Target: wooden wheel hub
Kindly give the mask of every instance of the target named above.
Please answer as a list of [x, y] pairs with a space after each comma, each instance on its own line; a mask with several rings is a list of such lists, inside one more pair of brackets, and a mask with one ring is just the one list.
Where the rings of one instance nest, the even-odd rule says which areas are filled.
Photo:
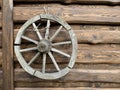
[[44, 39], [40, 41], [37, 46], [38, 51], [42, 53], [46, 53], [49, 52], [52, 46], [51, 42], [48, 40]]

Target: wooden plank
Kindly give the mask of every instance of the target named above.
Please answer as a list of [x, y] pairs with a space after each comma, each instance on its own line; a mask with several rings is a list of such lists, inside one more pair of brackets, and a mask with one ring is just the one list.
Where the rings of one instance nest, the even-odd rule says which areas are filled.
[[[76, 5], [72, 6], [71, 4], [71, 6], [67, 6], [56, 4], [50, 4], [49, 6], [47, 5], [44, 6], [49, 7], [49, 13], [54, 14], [64, 19], [68, 22], [70, 23], [89, 24], [105, 24], [120, 25], [120, 19], [119, 21], [120, 13], [119, 6], [114, 7], [106, 6], [84, 6]], [[39, 5], [41, 6], [25, 7], [14, 7], [14, 19], [16, 22], [20, 22], [25, 21], [38, 14], [42, 14], [45, 13], [43, 7], [43, 5]], [[55, 7], [57, 8], [54, 8]]]
[[84, 87], [76, 87], [72, 88], [15, 88], [15, 90], [34, 90], [32, 89], [37, 90], [120, 90], [120, 88], [98, 88]]
[[13, 8], [13, 1], [11, 0], [3, 0], [2, 5], [3, 9], [2, 7], [3, 11], [2, 9], [3, 13], [2, 11], [3, 15], [2, 14], [3, 18], [2, 16], [3, 20], [2, 24], [3, 28], [2, 26], [3, 32], [2, 42], [3, 40], [4, 42], [2, 44], [3, 59], [2, 63], [3, 62], [2, 64], [3, 68], [3, 73], [4, 71], [3, 76], [3, 86], [2, 90], [14, 90], [14, 85], [13, 80], [14, 82], [13, 77], [13, 12], [12, 14]]
[[79, 4], [77, 3], [82, 4], [108, 4], [119, 5], [120, 3], [120, 1], [118, 0], [13, 0], [16, 2], [38, 2], [36, 3], [41, 2], [50, 3], [54, 2], [61, 3], [65, 3], [70, 4], [75, 3]]
[[[81, 69], [72, 69], [71, 72], [64, 77], [63, 77], [60, 79], [58, 79], [51, 82], [62, 82], [60, 83], [69, 82], [77, 82], [81, 81], [96, 82], [104, 82], [119, 83], [120, 85], [120, 79], [119, 74], [120, 76], [120, 70], [97, 70]], [[44, 80], [36, 78], [36, 77], [30, 75], [24, 71], [22, 70], [24, 69], [16, 69], [15, 72], [15, 82], [40, 82], [44, 81]]]

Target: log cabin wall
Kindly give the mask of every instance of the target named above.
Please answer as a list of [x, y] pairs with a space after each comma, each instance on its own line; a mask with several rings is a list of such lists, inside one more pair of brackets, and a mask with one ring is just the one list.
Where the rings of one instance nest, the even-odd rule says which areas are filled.
[[[14, 84], [15, 90], [69, 90], [81, 90], [79, 89], [84, 90], [82, 89], [89, 90], [93, 90], [97, 88], [100, 88], [100, 90], [104, 90], [105, 88], [109, 90], [117, 89], [119, 90], [120, 88], [120, 0], [14, 0], [14, 9], [13, 13], [14, 23], [14, 40], [19, 29], [23, 24], [25, 21], [29, 19], [38, 14], [42, 14], [45, 13], [43, 8], [44, 6], [49, 8], [49, 12], [50, 14], [54, 14], [64, 19], [70, 24], [76, 35], [78, 40], [78, 51], [76, 63], [74, 67], [68, 75], [57, 80], [48, 81], [40, 79], [39, 79], [28, 74], [23, 70], [17, 60], [16, 56], [14, 54]], [[2, 90], [2, 80], [3, 82], [2, 73], [2, 45], [1, 43], [5, 43], [1, 41], [2, 31], [0, 30], [0, 84], [0, 90]], [[1, 29], [2, 26], [0, 22], [0, 28]], [[60, 61], [61, 65], [65, 63], [66, 62], [61, 63]], [[1, 12], [0, 12], [0, 18], [1, 16]], [[24, 42], [27, 43], [29, 42]], [[83, 87], [85, 88], [80, 88]]]

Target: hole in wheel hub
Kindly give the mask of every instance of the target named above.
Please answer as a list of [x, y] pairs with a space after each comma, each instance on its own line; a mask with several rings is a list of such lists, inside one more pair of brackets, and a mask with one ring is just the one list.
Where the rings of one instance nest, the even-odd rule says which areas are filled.
[[48, 40], [44, 39], [42, 40], [38, 43], [37, 48], [39, 52], [46, 53], [50, 51], [52, 46], [51, 42]]

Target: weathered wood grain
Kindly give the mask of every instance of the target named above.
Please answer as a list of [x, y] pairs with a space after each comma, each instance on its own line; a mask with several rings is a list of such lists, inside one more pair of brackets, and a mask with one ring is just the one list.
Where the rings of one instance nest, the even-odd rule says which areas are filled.
[[[120, 7], [118, 6], [114, 7], [106, 6], [83, 6], [77, 5], [71, 6], [73, 5], [67, 6], [56, 4], [51, 4], [53, 5], [49, 4], [51, 5], [46, 5], [46, 7], [49, 7], [49, 13], [54, 14], [66, 20], [67, 22], [72, 23], [93, 24], [105, 24], [120, 25], [120, 9], [119, 11]], [[15, 22], [21, 22], [27, 20], [36, 15], [39, 14], [45, 13], [43, 7], [43, 5], [41, 5], [37, 7], [36, 6], [30, 7], [31, 6], [25, 7], [14, 7], [14, 18]], [[57, 8], [54, 8], [55, 7]]]
[[74, 88], [34, 88], [36, 89], [32, 88], [15, 88], [15, 90], [34, 90], [32, 89], [37, 90], [120, 90], [120, 88], [98, 88], [84, 87], [76, 87]]
[[2, 44], [2, 53], [3, 51], [2, 59], [3, 57], [2, 61], [3, 73], [4, 71], [3, 76], [3, 86], [2, 90], [14, 90], [13, 75], [13, 11], [12, 13], [13, 9], [13, 0], [3, 0], [2, 3], [2, 10], [3, 8], [2, 13], [2, 21], [3, 19], [2, 24], [3, 33], [2, 36], [2, 41], [4, 41]]
[[[72, 69], [70, 73], [64, 77], [63, 77], [60, 79], [52, 81], [53, 82], [62, 82], [60, 83], [69, 82], [77, 82], [82, 81], [97, 82], [108, 82], [119, 83], [120, 85], [120, 79], [119, 74], [120, 76], [120, 70], [106, 70], [108, 69], [104, 70], [93, 70], [85, 69], [87, 70], [83, 69]], [[21, 69], [16, 69], [15, 72], [15, 81], [18, 82], [36, 82], [45, 81], [40, 79], [39, 79], [35, 77], [31, 76], [25, 72]]]
[[120, 1], [118, 0], [13, 0], [16, 2], [38, 2], [36, 3], [41, 2], [50, 3], [54, 2], [61, 3], [73, 4], [71, 3], [84, 4], [108, 4], [119, 5], [120, 3]]

